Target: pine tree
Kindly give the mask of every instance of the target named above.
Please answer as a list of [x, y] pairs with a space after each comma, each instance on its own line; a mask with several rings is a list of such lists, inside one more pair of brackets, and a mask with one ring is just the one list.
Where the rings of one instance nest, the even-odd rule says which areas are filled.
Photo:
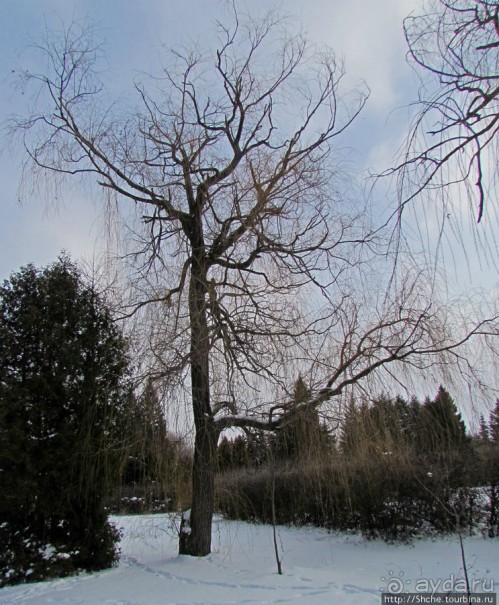
[[275, 434], [264, 431], [254, 429], [252, 430], [247, 430], [246, 433], [249, 463], [251, 467], [256, 468], [260, 467], [269, 461], [270, 454], [275, 448]]
[[340, 439], [340, 449], [343, 454], [348, 455], [352, 455], [359, 451], [360, 445], [366, 438], [363, 418], [365, 411], [365, 406], [358, 407], [352, 399], [348, 404], [342, 421]]
[[483, 415], [481, 413], [480, 418], [478, 438], [481, 444], [486, 444], [490, 443], [489, 427]]
[[236, 468], [244, 468], [249, 466], [249, 460], [247, 444], [246, 438], [242, 435], [238, 435], [233, 442], [233, 463]]
[[160, 401], [152, 380], [148, 380], [143, 391], [136, 401], [134, 429], [133, 439], [136, 444], [132, 452], [136, 462], [136, 474], [135, 481], [143, 485], [153, 482], [166, 476], [166, 467], [168, 460], [169, 439], [167, 434], [166, 421]]
[[489, 496], [487, 522], [489, 537], [499, 536], [499, 398], [489, 416], [489, 435], [490, 441], [489, 446], [486, 451], [485, 465], [486, 475], [486, 480], [488, 487], [488, 494]]
[[189, 456], [182, 439], [169, 432], [164, 407], [153, 381], [148, 379], [142, 393], [131, 395], [128, 423], [128, 435], [127, 439], [130, 444], [127, 461], [122, 476], [122, 486], [128, 499], [115, 501], [114, 504], [120, 509], [124, 505], [126, 510], [152, 510], [157, 511], [176, 508], [182, 498], [183, 484], [188, 478]]
[[403, 400], [399, 398], [395, 401], [387, 396], [381, 396], [374, 400], [367, 411], [365, 420], [366, 426], [366, 431], [369, 436], [369, 440], [374, 449], [383, 453], [392, 452], [399, 448], [404, 440], [403, 425], [405, 420], [406, 411]]
[[233, 459], [232, 442], [224, 435], [219, 443], [217, 452], [218, 458], [218, 471], [223, 472], [233, 469]]

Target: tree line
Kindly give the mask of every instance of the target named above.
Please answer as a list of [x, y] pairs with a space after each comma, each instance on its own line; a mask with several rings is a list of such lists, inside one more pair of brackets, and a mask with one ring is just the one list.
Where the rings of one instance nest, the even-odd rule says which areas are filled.
[[284, 523], [313, 523], [333, 529], [358, 530], [371, 537], [381, 536], [387, 539], [405, 539], [429, 531], [473, 531], [480, 527], [492, 537], [498, 533], [499, 460], [499, 400], [495, 405], [488, 422], [482, 416], [480, 431], [470, 435], [451, 395], [441, 386], [434, 397], [424, 399], [382, 396], [370, 402], [351, 402], [335, 427], [321, 422], [316, 411], [303, 411], [274, 435], [251, 431], [231, 439], [224, 437], [219, 446], [218, 498], [220, 509], [231, 517], [271, 522], [271, 483], [273, 487], [277, 519]]

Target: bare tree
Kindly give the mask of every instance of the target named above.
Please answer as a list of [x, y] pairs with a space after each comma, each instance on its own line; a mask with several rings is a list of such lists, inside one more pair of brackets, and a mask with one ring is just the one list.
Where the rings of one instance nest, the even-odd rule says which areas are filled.
[[[112, 197], [137, 207], [135, 262], [138, 296], [128, 314], [134, 314], [147, 307], [155, 308], [156, 325], [153, 353], [164, 376], [188, 374], [195, 434], [191, 515], [180, 536], [180, 553], [202, 556], [210, 552], [217, 442], [222, 431], [232, 427], [256, 427], [274, 431], [286, 421], [290, 403], [285, 399], [272, 405], [254, 405], [238, 396], [238, 385], [245, 384], [251, 394], [255, 379], [286, 386], [285, 369], [294, 362], [318, 367], [319, 382], [305, 405], [318, 406], [384, 366], [452, 350], [475, 334], [492, 329], [487, 322], [474, 325], [458, 338], [434, 327], [436, 320], [430, 305], [413, 303], [414, 288], [369, 317], [351, 302], [353, 275], [366, 259], [364, 252], [378, 246], [378, 236], [352, 202], [334, 191], [338, 173], [333, 142], [356, 118], [367, 97], [357, 92], [345, 103], [338, 94], [342, 71], [330, 52], [311, 52], [303, 38], [283, 33], [280, 20], [271, 15], [260, 22], [240, 23], [235, 12], [231, 27], [219, 26], [220, 43], [212, 59], [193, 53], [174, 53], [169, 68], [148, 86], [136, 84], [140, 108], [123, 116], [118, 109], [102, 109], [98, 99], [100, 88], [94, 67], [98, 56], [88, 32], [74, 24], [62, 39], [49, 39], [40, 47], [51, 66], [45, 75], [26, 74], [27, 81], [41, 84], [35, 116], [15, 121], [29, 156], [28, 174], [89, 175]], [[321, 356], [313, 348], [324, 352], [328, 341], [333, 349]], [[43, 97], [48, 98], [47, 112], [40, 109]]]
[[[458, 183], [464, 190], [464, 194], [480, 222], [488, 206], [497, 202], [497, 156], [499, 141], [499, 4], [496, 0], [432, 0], [423, 15], [408, 17], [403, 24], [409, 51], [409, 57], [428, 79], [421, 91], [419, 102], [420, 109], [408, 140], [407, 154], [397, 170], [401, 176], [401, 197], [405, 204], [424, 191], [445, 190]], [[445, 218], [453, 209], [450, 202], [443, 214]]]

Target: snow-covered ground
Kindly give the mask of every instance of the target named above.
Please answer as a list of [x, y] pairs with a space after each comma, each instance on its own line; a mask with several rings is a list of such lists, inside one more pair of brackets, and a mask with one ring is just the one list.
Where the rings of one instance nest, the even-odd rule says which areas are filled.
[[[177, 541], [170, 517], [163, 515], [118, 517], [113, 520], [124, 530], [121, 561], [118, 567], [104, 572], [47, 582], [0, 589], [0, 604], [75, 605], [81, 604], [112, 605], [304, 604], [356, 604], [381, 604], [381, 592], [391, 588], [394, 592], [422, 592], [425, 587], [441, 592], [449, 592], [452, 582], [463, 588], [463, 570], [459, 542], [456, 537], [418, 540], [411, 545], [390, 545], [380, 541], [367, 541], [356, 535], [334, 534], [315, 528], [294, 528], [280, 527], [278, 531], [283, 567], [283, 576], [276, 573], [271, 527], [216, 520], [214, 524], [214, 548], [212, 554], [204, 558], [181, 557], [177, 555]], [[476, 592], [496, 591], [499, 584], [499, 541], [475, 536], [464, 540], [470, 582]]]

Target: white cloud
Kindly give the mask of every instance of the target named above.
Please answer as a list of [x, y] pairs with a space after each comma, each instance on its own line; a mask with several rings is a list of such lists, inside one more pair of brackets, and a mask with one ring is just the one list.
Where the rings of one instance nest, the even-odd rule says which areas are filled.
[[409, 69], [405, 61], [406, 48], [402, 26], [403, 19], [420, 3], [416, 0], [378, 0], [372, 3], [361, 0], [339, 1], [312, 0], [301, 12], [304, 25], [310, 36], [328, 44], [341, 56], [345, 57], [347, 73], [352, 80], [364, 79], [371, 89], [370, 108], [384, 114], [407, 97], [407, 91], [403, 88], [407, 83], [407, 76]]

